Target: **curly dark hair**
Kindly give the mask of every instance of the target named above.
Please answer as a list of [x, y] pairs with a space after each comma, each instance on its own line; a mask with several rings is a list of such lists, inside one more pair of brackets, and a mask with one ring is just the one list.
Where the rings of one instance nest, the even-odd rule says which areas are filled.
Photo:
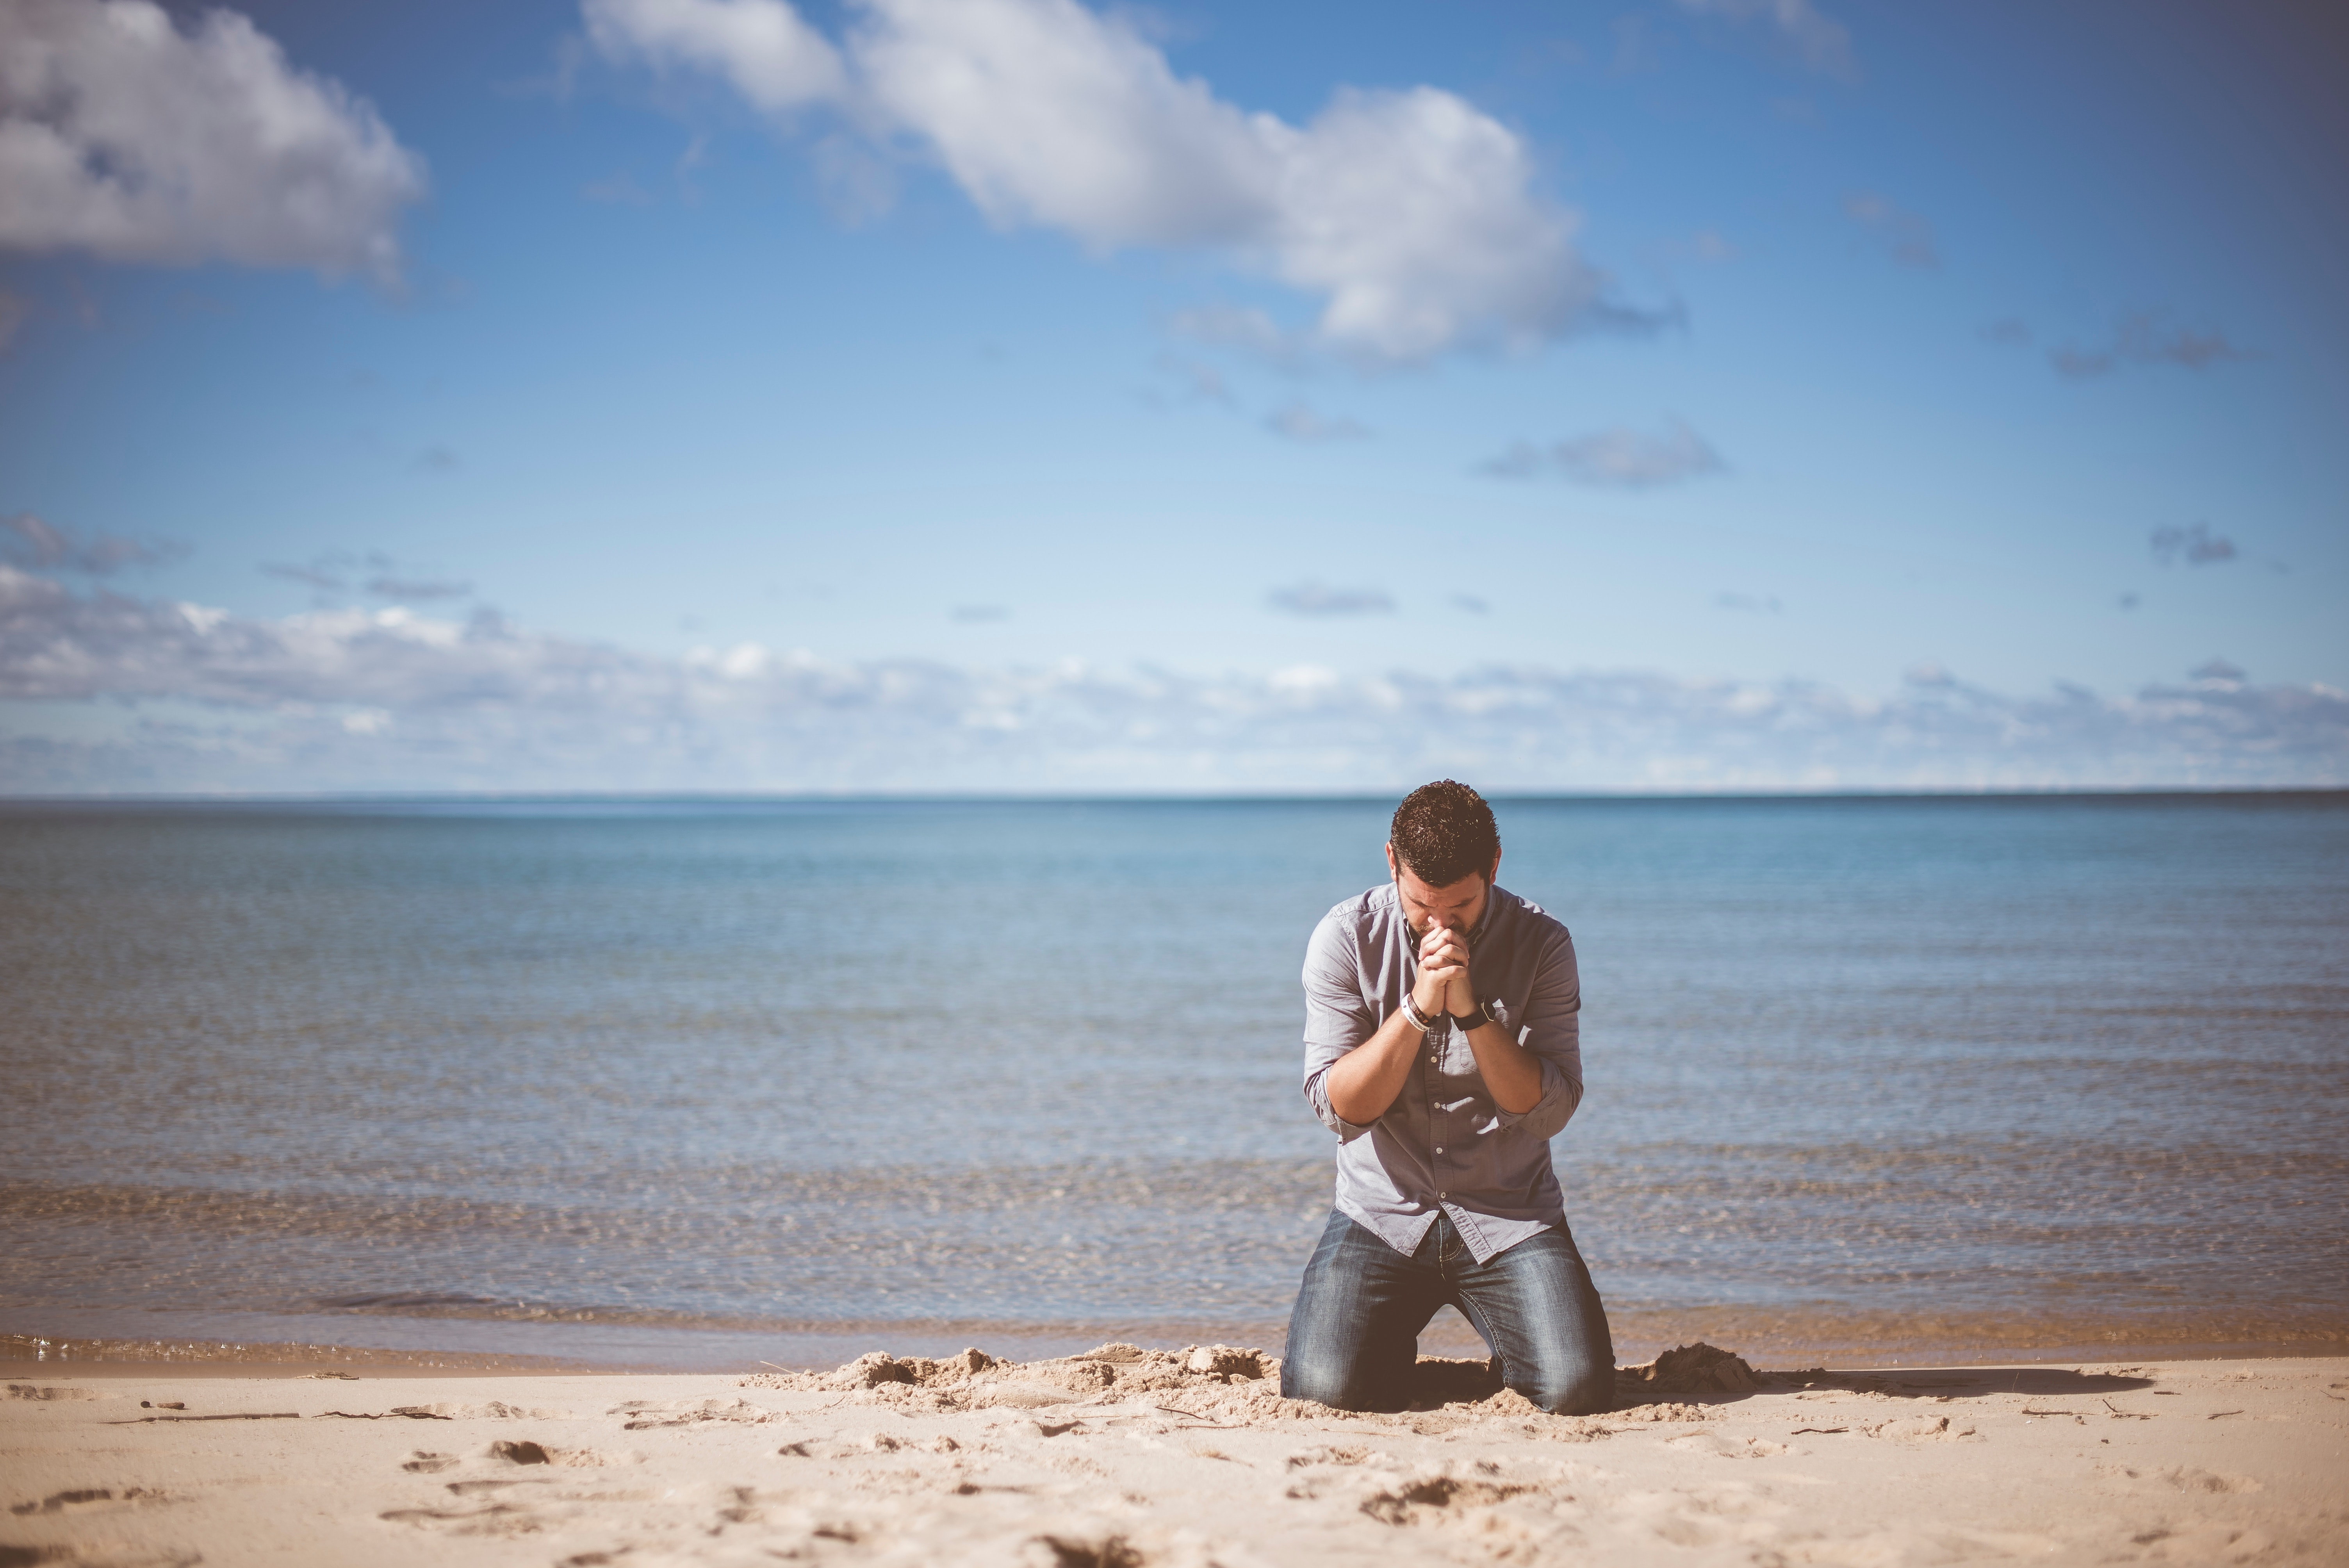
[[1448, 779], [1423, 785], [1407, 796], [1395, 811], [1391, 827], [1391, 841], [1401, 863], [1432, 887], [1446, 887], [1471, 874], [1489, 879], [1501, 847], [1495, 820], [1490, 806], [1473, 788]]

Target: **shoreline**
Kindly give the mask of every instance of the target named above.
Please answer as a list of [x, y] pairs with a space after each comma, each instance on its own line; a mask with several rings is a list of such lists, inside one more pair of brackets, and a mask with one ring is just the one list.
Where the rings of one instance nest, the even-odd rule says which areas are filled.
[[[83, 1368], [93, 1376], [130, 1375], [116, 1368], [184, 1369], [187, 1375], [263, 1374], [265, 1366], [298, 1372], [343, 1367], [437, 1376], [733, 1376], [765, 1370], [817, 1371], [876, 1349], [897, 1355], [944, 1356], [975, 1344], [1017, 1358], [1067, 1355], [1112, 1338], [1154, 1349], [1216, 1340], [1280, 1346], [1278, 1326], [1154, 1324], [1116, 1330], [1095, 1325], [918, 1321], [798, 1326], [775, 1335], [711, 1334], [735, 1350], [771, 1347], [771, 1355], [600, 1357], [433, 1345], [0, 1332], [0, 1364], [13, 1376], [30, 1368]], [[1921, 1337], [1904, 1340], [1881, 1332], [1813, 1338], [1742, 1331], [1738, 1314], [1632, 1315], [1613, 1319], [1619, 1362], [1651, 1357], [1679, 1344], [1708, 1343], [1731, 1346], [1757, 1365], [1939, 1366], [1956, 1367], [2146, 1359], [2170, 1362], [2304, 1360], [2349, 1357], [2349, 1330], [2321, 1326], [2249, 1340], [2196, 1341], [2107, 1330], [2093, 1336], [2001, 1344]], [[1482, 1357], [1486, 1348], [1465, 1322], [1447, 1311], [1419, 1336], [1423, 1356]], [[675, 1352], [698, 1331], [670, 1328], [662, 1349]], [[341, 1322], [409, 1321], [360, 1317]]]
[[1351, 1414], [1277, 1397], [1278, 1362], [1264, 1352], [1216, 1345], [1166, 1353], [1107, 1344], [1081, 1356], [1032, 1362], [868, 1356], [828, 1372], [718, 1375], [271, 1368], [40, 1363], [0, 1398], [0, 1561], [136, 1563], [285, 1560], [344, 1563], [596, 1564], [822, 1561], [1199, 1568], [1382, 1563], [1815, 1563], [1848, 1568], [2021, 1557], [2060, 1563], [2349, 1562], [2349, 1513], [2338, 1495], [2349, 1436], [2349, 1357], [1770, 1371], [1709, 1349], [1619, 1372], [1617, 1409], [1589, 1417], [1552, 1417], [1487, 1384], [1480, 1363], [1423, 1358], [1422, 1399], [1395, 1415]]
[[[674, 1367], [573, 1363], [547, 1357], [398, 1357], [365, 1354], [300, 1356], [299, 1351], [335, 1351], [336, 1346], [257, 1346], [235, 1348], [244, 1353], [194, 1360], [115, 1354], [85, 1358], [19, 1359], [0, 1356], [0, 1380], [184, 1378], [305, 1379], [340, 1372], [378, 1378], [473, 1378], [547, 1377], [626, 1379], [673, 1377], [740, 1377], [771, 1374], [797, 1376], [821, 1373], [823, 1367], [764, 1362], [749, 1366], [681, 1370]], [[2154, 1359], [2057, 1354], [2035, 1358], [1986, 1356], [1971, 1358], [1914, 1357], [1833, 1361], [1837, 1370], [1857, 1376], [1900, 1376], [1924, 1369], [1971, 1372], [2019, 1369], [2028, 1372]], [[2337, 1352], [2282, 1352], [2264, 1354], [2170, 1355], [2157, 1358], [2165, 1366], [2293, 1364], [2344, 1359]], [[895, 1352], [876, 1347], [869, 1353], [894, 1357]], [[1769, 1366], [1778, 1367], [1777, 1358], [1763, 1357]]]

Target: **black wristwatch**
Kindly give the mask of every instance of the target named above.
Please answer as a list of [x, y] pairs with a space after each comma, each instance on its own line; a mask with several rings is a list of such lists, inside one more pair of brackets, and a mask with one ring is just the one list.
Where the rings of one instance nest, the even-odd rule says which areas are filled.
[[1464, 1033], [1490, 1023], [1499, 1022], [1499, 1018], [1491, 1003], [1479, 1001], [1475, 1013], [1468, 1015], [1451, 1015], [1452, 1020]]

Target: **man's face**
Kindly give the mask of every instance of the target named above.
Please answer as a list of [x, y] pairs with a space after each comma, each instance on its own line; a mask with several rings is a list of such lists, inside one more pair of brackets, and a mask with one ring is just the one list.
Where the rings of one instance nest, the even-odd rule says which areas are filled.
[[1483, 915], [1490, 883], [1490, 875], [1471, 874], [1443, 887], [1432, 886], [1401, 862], [1390, 842], [1385, 851], [1411, 934], [1416, 942], [1435, 925], [1464, 933], [1473, 932]]

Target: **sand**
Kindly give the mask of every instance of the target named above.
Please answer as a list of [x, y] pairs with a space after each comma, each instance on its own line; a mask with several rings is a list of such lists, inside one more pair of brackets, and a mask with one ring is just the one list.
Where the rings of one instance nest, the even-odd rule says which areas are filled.
[[1671, 1356], [1619, 1377], [1623, 1408], [1604, 1417], [1551, 1418], [1491, 1384], [1477, 1362], [1426, 1362], [1421, 1408], [1395, 1416], [1349, 1415], [1278, 1398], [1269, 1356], [1220, 1346], [1168, 1354], [1111, 1346], [1089, 1357], [1030, 1363], [865, 1357], [833, 1373], [767, 1376], [202, 1376], [169, 1368], [16, 1366], [0, 1406], [0, 1568], [14, 1564], [761, 1564], [823, 1562], [1107, 1568], [1381, 1563], [1892, 1565], [1999, 1563], [2349, 1563], [2349, 1359], [1758, 1373], [1718, 1351]]

